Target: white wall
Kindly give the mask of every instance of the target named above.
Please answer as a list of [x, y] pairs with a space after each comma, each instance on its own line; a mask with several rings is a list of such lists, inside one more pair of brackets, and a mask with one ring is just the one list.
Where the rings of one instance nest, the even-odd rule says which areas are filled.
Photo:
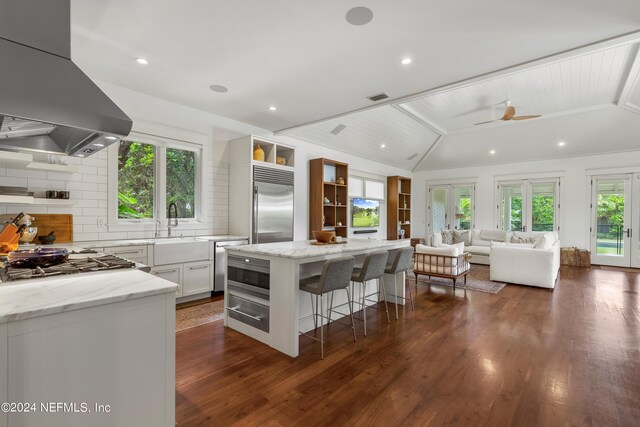
[[[295, 229], [294, 234], [296, 240], [306, 239], [308, 231], [308, 161], [314, 158], [325, 157], [349, 163], [352, 170], [362, 171], [370, 177], [385, 180], [388, 175], [408, 175], [407, 171], [288, 137], [273, 137], [269, 131], [107, 83], [96, 81], [102, 90], [133, 119], [134, 123], [155, 123], [165, 127], [206, 135], [206, 172], [207, 176], [204, 202], [207, 218], [200, 228], [178, 229], [174, 233], [186, 235], [222, 234], [228, 233], [229, 203], [229, 184], [228, 141], [249, 134], [259, 135], [296, 147]], [[80, 173], [71, 175], [39, 171], [28, 171], [0, 166], [0, 185], [27, 187], [38, 195], [49, 189], [69, 189], [74, 207], [53, 207], [26, 205], [0, 204], [0, 214], [24, 211], [28, 213], [74, 214], [74, 240], [80, 241], [137, 238], [149, 238], [153, 236], [153, 228], [128, 230], [108, 226], [108, 169], [107, 150], [102, 151], [86, 159], [69, 158], [69, 163], [80, 165]], [[361, 236], [376, 238], [386, 238], [386, 227], [381, 223], [380, 232]], [[386, 218], [383, 202], [381, 213]], [[163, 223], [163, 235], [167, 234]]]
[[413, 217], [418, 226], [413, 230], [415, 235], [421, 237], [425, 235], [426, 225], [426, 182], [431, 181], [443, 181], [464, 178], [471, 178], [478, 181], [476, 192], [476, 228], [494, 228], [495, 199], [495, 181], [507, 176], [555, 173], [562, 178], [560, 220], [562, 246], [575, 246], [588, 249], [589, 244], [588, 235], [589, 221], [588, 217], [590, 198], [590, 189], [587, 183], [587, 175], [607, 172], [612, 169], [622, 172], [637, 171], [640, 166], [640, 151], [611, 154], [559, 159], [547, 161], [529, 162], [456, 169], [429, 171], [415, 173], [412, 181], [413, 207]]
[[[385, 181], [387, 176], [399, 175], [410, 176], [410, 171], [376, 162], [318, 145], [284, 136], [275, 136], [268, 139], [296, 147], [295, 174], [295, 219], [294, 240], [304, 240], [308, 239], [309, 200], [308, 196], [309, 186], [309, 160], [322, 157], [348, 163], [350, 171], [356, 171], [356, 174]], [[355, 235], [360, 238], [386, 239], [386, 204], [381, 202], [381, 215], [385, 218], [385, 222], [380, 224], [379, 233]], [[349, 226], [349, 235], [353, 237], [353, 229]], [[348, 218], [350, 221], [350, 211]]]

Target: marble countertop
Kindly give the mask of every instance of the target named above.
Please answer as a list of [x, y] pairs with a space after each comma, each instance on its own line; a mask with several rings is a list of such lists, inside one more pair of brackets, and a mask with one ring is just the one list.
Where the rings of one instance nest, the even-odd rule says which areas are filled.
[[314, 241], [302, 241], [271, 243], [248, 245], [226, 248], [230, 252], [235, 252], [245, 254], [249, 254], [280, 257], [295, 259], [318, 257], [329, 255], [342, 254], [348, 255], [350, 252], [369, 251], [379, 249], [391, 249], [405, 246], [409, 246], [409, 239], [397, 240], [387, 240], [359, 239], [349, 238], [345, 244], [339, 244], [318, 246], [310, 244]]
[[[58, 247], [73, 248], [77, 250], [81, 248], [91, 249], [91, 248], [114, 247], [119, 247], [143, 245], [153, 245], [156, 243], [156, 239], [125, 239], [121, 240], [84, 241], [75, 241], [71, 243], [55, 243], [52, 245], [47, 245], [44, 247]], [[189, 236], [184, 238], [212, 241], [228, 241], [248, 239], [248, 236], [234, 235], [207, 235], [203, 236]], [[39, 247], [40, 245], [35, 246], [21, 247], [21, 249], [25, 249]], [[176, 237], [171, 240], [180, 241], [180, 237]], [[166, 238], [161, 238], [161, 240], [170, 240]]]
[[174, 292], [179, 286], [164, 279], [133, 269], [131, 270], [119, 270], [96, 273], [80, 274], [42, 279], [27, 280], [0, 286], [0, 323], [4, 323], [63, 312], [166, 293]]

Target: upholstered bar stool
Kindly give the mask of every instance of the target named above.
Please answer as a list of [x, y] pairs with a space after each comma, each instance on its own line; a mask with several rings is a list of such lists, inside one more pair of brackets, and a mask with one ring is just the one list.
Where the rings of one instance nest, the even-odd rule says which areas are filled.
[[[395, 275], [402, 272], [413, 270], [413, 261], [414, 247], [405, 247], [396, 251], [391, 264], [387, 265], [385, 269], [385, 273]], [[409, 298], [403, 297], [398, 297], [398, 288], [397, 281], [396, 279], [394, 284], [395, 294], [396, 320], [398, 320], [398, 298], [411, 301], [412, 310], [415, 310], [413, 298], [411, 289], [409, 289]], [[402, 282], [402, 286], [404, 286], [404, 279]], [[417, 288], [417, 280], [416, 282], [416, 290]]]
[[[333, 296], [334, 291], [343, 289], [347, 292], [348, 304], [350, 310], [351, 326], [353, 330], [353, 337], [356, 342], [356, 337], [355, 326], [351, 309], [351, 293], [349, 290], [350, 280], [355, 263], [355, 258], [351, 256], [347, 256], [328, 260], [325, 263], [321, 275], [311, 277], [300, 280], [299, 285], [300, 290], [307, 292], [311, 295], [312, 303], [312, 310], [314, 318], [314, 324], [317, 330], [318, 325], [317, 320], [320, 316], [320, 339], [310, 335], [300, 332], [300, 334], [307, 336], [321, 343], [321, 358], [324, 359], [324, 336], [323, 329], [324, 319], [331, 319], [323, 315], [323, 308], [322, 295], [329, 293]], [[320, 310], [318, 313], [318, 300], [320, 300]], [[315, 310], [313, 310], [314, 303], [313, 298], [315, 294]]]
[[[366, 302], [375, 300], [367, 299], [373, 296], [378, 296], [375, 302], [379, 302], [381, 293], [384, 301], [388, 323], [390, 321], [383, 277], [388, 258], [388, 251], [376, 251], [366, 255], [362, 268], [355, 268], [351, 277], [351, 281], [362, 283], [362, 298], [360, 304], [362, 308], [365, 337], [367, 333], [366, 326]], [[366, 282], [371, 280], [377, 280], [378, 288], [376, 292], [366, 295]]]

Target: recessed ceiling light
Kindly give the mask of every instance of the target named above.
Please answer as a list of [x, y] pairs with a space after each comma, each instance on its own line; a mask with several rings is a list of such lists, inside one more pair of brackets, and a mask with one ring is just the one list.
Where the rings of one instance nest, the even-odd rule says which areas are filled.
[[370, 8], [364, 7], [356, 7], [351, 9], [347, 12], [346, 17], [347, 22], [353, 25], [358, 26], [365, 25], [369, 23], [373, 18], [373, 13]]
[[228, 88], [224, 86], [220, 85], [211, 85], [209, 88], [213, 91], [215, 92], [222, 93], [228, 92]]
[[93, 146], [100, 147], [104, 147], [105, 145], [100, 143], [96, 143], [92, 145], [95, 145]]
[[278, 109], [274, 106], [270, 106], [269, 109], [271, 111], [275, 111]]
[[566, 143], [567, 142], [561, 141], [559, 143], [558, 141], [558, 146], [564, 146]]
[[118, 138], [114, 136], [106, 136], [105, 139], [110, 140], [117, 140]]
[[497, 152], [495, 150], [491, 150], [490, 149], [489, 154], [493, 155]]
[[380, 148], [384, 148], [383, 149], [387, 146], [385, 144], [381, 144], [380, 147]]
[[404, 65], [408, 65], [412, 63], [412, 59], [410, 58], [405, 58], [401, 60], [401, 63]]
[[136, 62], [142, 65], [146, 65], [148, 64], [148, 60], [144, 58], [140, 57], [138, 58], [136, 58]]

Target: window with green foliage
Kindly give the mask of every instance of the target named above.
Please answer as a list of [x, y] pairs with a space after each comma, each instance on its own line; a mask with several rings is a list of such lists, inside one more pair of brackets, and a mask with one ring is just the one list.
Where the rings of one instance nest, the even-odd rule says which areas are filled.
[[155, 175], [156, 149], [154, 145], [131, 141], [120, 141], [118, 153], [118, 219], [145, 219], [154, 218]]
[[166, 148], [166, 203], [167, 207], [172, 203], [176, 203], [178, 214], [178, 218], [195, 218], [196, 175], [196, 152], [170, 148]]
[[[189, 219], [196, 219], [197, 205], [197, 182], [199, 162], [198, 157], [199, 151], [175, 148], [161, 143], [124, 140], [119, 143], [118, 152], [117, 190], [118, 208], [117, 218], [125, 220], [148, 220], [158, 218], [162, 219], [167, 218], [166, 212], [162, 213], [162, 203], [158, 202], [163, 200], [166, 210], [172, 202], [177, 206], [178, 218]], [[158, 179], [156, 172], [160, 168], [164, 168], [164, 179]]]

